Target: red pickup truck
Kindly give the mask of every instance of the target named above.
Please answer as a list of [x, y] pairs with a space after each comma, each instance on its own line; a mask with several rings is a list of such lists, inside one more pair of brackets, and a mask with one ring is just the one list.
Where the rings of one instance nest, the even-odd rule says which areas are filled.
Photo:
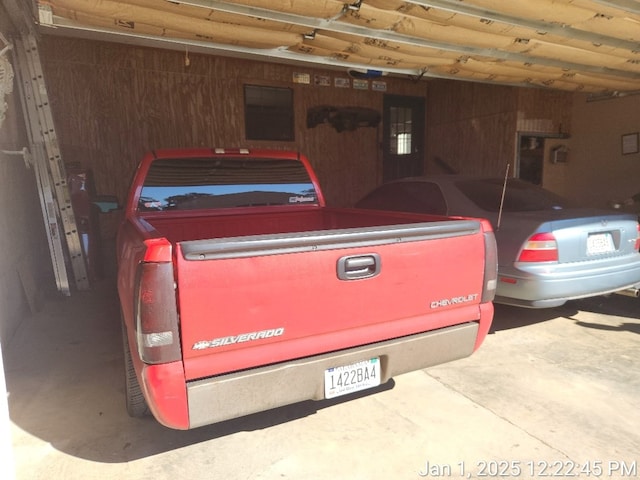
[[142, 159], [132, 184], [117, 239], [118, 291], [121, 305], [125, 362], [127, 411], [134, 417], [152, 413], [161, 424], [176, 429], [189, 429], [301, 401], [337, 397], [385, 383], [393, 376], [468, 356], [481, 345], [491, 325], [496, 281], [496, 244], [490, 224], [483, 219], [327, 207], [308, 159], [296, 152], [236, 149], [153, 150]]

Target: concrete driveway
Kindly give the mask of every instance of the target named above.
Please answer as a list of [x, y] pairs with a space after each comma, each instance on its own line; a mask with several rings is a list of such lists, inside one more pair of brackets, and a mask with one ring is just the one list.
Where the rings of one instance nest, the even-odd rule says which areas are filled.
[[119, 320], [114, 289], [102, 284], [94, 292], [50, 300], [41, 314], [27, 318], [4, 353], [16, 475], [19, 480], [193, 479], [330, 479], [397, 480], [427, 478], [540, 478], [549, 477], [614, 478], [640, 478], [640, 300], [621, 296], [599, 297], [548, 310], [527, 310], [497, 305], [493, 330], [479, 351], [470, 358], [398, 377], [376, 391], [348, 401], [308, 402], [186, 432], [167, 429], [150, 420], [129, 419], [124, 406]]

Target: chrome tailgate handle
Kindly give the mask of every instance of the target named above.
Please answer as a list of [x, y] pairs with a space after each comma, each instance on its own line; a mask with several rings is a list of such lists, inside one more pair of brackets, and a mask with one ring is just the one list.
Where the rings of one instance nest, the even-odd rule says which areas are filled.
[[345, 256], [340, 258], [337, 263], [337, 275], [340, 280], [355, 280], [374, 277], [379, 274], [381, 267], [381, 260], [379, 255], [375, 253], [370, 254], [353, 256]]

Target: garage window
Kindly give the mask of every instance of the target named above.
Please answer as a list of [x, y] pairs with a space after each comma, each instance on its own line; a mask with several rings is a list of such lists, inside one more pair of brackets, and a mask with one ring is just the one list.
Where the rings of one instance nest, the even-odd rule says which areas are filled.
[[294, 137], [293, 94], [292, 90], [288, 88], [269, 87], [252, 85], [245, 85], [244, 91], [245, 97], [245, 130], [247, 140], [254, 140], [293, 141]]
[[390, 118], [390, 130], [391, 138], [389, 143], [390, 149], [389, 153], [397, 155], [407, 155], [412, 153], [412, 116], [413, 112], [411, 108], [399, 107], [391, 107], [389, 112]]

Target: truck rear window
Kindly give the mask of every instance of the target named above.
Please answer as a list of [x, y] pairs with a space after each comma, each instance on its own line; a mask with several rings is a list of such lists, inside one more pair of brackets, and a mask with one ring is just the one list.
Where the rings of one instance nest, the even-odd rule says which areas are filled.
[[152, 162], [143, 186], [138, 205], [139, 211], [185, 210], [277, 205], [318, 204], [317, 194], [304, 165], [300, 162], [291, 160], [244, 157], [162, 159]]

